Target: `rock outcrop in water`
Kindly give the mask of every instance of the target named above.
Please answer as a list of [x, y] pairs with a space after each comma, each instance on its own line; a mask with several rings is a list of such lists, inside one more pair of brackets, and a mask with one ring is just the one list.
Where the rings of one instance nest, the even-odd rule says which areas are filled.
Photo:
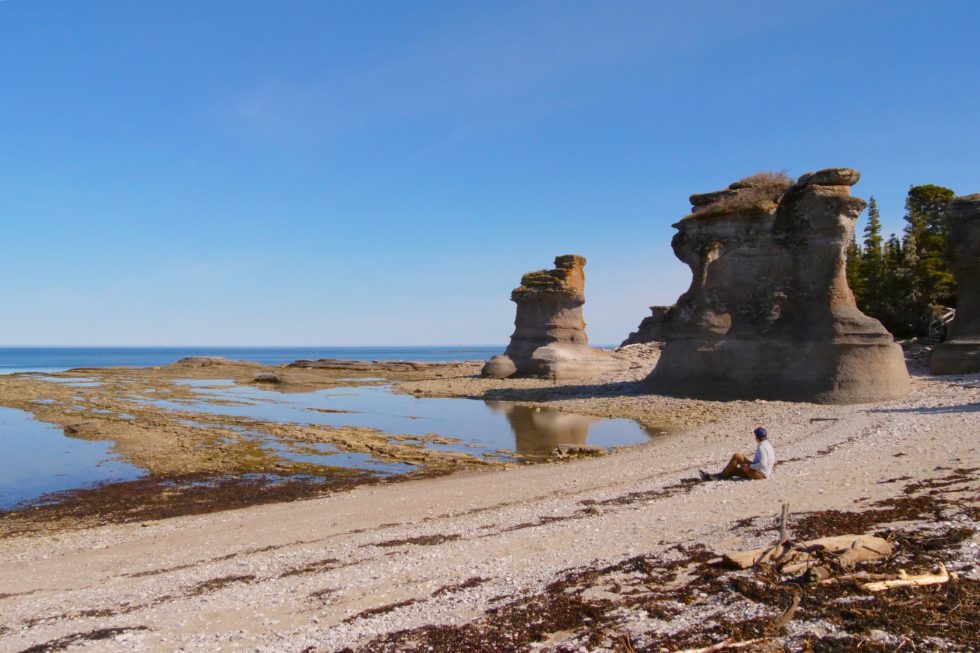
[[512, 291], [511, 298], [517, 305], [515, 329], [505, 353], [490, 359], [483, 368], [483, 376], [494, 378], [507, 378], [513, 376], [526, 376], [556, 379], [580, 378], [628, 368], [628, 362], [606, 352], [589, 347], [582, 307], [585, 301], [585, 286], [584, 267], [587, 259], [576, 255], [563, 255], [555, 258], [555, 269], [532, 272], [524, 275], [520, 286]]
[[648, 389], [660, 393], [713, 399], [754, 398], [840, 403], [855, 403], [900, 397], [910, 389], [902, 351], [882, 325], [859, 311], [845, 277], [846, 249], [865, 202], [850, 195], [850, 187], [861, 177], [855, 169], [837, 168], [804, 175], [795, 183], [784, 175], [763, 173], [733, 184], [726, 190], [690, 197], [694, 212], [677, 223], [672, 245], [675, 254], [693, 269], [692, 287], [680, 297], [664, 326], [665, 345], [658, 365], [645, 382]]
[[672, 306], [650, 306], [651, 315], [646, 317], [641, 321], [637, 331], [631, 332], [627, 338], [622, 342], [620, 346], [624, 346], [636, 344], [640, 344], [663, 341], [664, 337], [664, 326]]
[[950, 265], [957, 284], [957, 309], [955, 317], [948, 330], [946, 341], [937, 346], [930, 360], [932, 374], [962, 374], [980, 372], [980, 193], [956, 198], [951, 204], [947, 216], [948, 231], [947, 244]]

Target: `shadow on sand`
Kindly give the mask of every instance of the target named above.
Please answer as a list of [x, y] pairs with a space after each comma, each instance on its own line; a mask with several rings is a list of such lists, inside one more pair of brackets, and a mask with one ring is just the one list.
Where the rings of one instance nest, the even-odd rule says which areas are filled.
[[497, 401], [523, 401], [544, 402], [575, 398], [596, 398], [646, 394], [640, 381], [633, 382], [618, 382], [602, 384], [552, 386], [552, 387], [490, 389], [473, 398]]
[[872, 413], [900, 413], [925, 414], [973, 413], [980, 412], [980, 403], [968, 403], [950, 406], [922, 407], [896, 408], [882, 408], [869, 410]]

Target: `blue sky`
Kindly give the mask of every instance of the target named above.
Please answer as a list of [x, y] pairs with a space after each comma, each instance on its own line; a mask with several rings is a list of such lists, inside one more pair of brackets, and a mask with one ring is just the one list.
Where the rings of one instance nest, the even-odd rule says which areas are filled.
[[505, 343], [513, 327], [509, 292], [525, 271], [549, 266], [554, 255], [575, 252], [588, 257], [586, 318], [593, 343], [619, 342], [647, 312], [647, 305], [672, 303], [689, 283], [689, 271], [670, 252], [671, 224], [688, 211], [687, 195], [712, 190], [759, 170], [784, 169], [794, 176], [826, 166], [854, 166], [864, 173], [854, 193], [878, 198], [887, 231], [899, 231], [907, 186], [935, 182], [963, 194], [980, 191], [980, 38], [980, 2], [548, 2], [397, 2], [0, 0], [0, 302], [0, 344], [129, 345], [344, 345]]

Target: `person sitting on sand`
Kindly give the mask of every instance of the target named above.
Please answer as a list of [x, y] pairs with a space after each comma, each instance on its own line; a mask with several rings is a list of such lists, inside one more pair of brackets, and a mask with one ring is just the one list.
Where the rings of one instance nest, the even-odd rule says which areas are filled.
[[771, 477], [776, 460], [773, 447], [769, 441], [766, 428], [760, 426], [753, 431], [758, 445], [754, 457], [751, 462], [741, 453], [735, 453], [721, 473], [717, 474], [710, 474], [703, 470], [699, 470], [702, 480], [719, 480], [728, 479], [736, 476], [752, 480], [759, 480]]

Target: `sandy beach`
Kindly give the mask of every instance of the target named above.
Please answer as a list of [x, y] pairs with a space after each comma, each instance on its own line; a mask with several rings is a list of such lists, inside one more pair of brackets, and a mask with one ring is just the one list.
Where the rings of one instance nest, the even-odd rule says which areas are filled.
[[[690, 589], [705, 581], [703, 564], [723, 553], [769, 543], [781, 503], [790, 502], [790, 529], [813, 535], [893, 530], [913, 539], [922, 532], [962, 534], [934, 547], [975, 603], [980, 561], [977, 521], [980, 457], [980, 376], [930, 377], [912, 362], [914, 391], [903, 400], [861, 405], [824, 405], [767, 401], [703, 402], [640, 394], [635, 386], [648, 367], [587, 383], [479, 379], [470, 374], [402, 380], [399, 392], [514, 399], [562, 410], [655, 421], [672, 414], [677, 429], [646, 444], [598, 457], [353, 487], [318, 498], [158, 520], [63, 529], [55, 534], [9, 536], [0, 541], [0, 651], [98, 650], [103, 651], [576, 650], [674, 650], [740, 636], [734, 626], [772, 621], [788, 601], [783, 594], [752, 598], [730, 589]], [[846, 627], [805, 606], [782, 632], [769, 635], [756, 647], [822, 642], [846, 648], [859, 641], [893, 649], [903, 632], [872, 625]], [[761, 482], [695, 482], [698, 468], [719, 468], [734, 451], [752, 452], [751, 430], [760, 423], [767, 425], [780, 462], [772, 479]], [[935, 649], [968, 650], [950, 625], [945, 643], [935, 638]]]

